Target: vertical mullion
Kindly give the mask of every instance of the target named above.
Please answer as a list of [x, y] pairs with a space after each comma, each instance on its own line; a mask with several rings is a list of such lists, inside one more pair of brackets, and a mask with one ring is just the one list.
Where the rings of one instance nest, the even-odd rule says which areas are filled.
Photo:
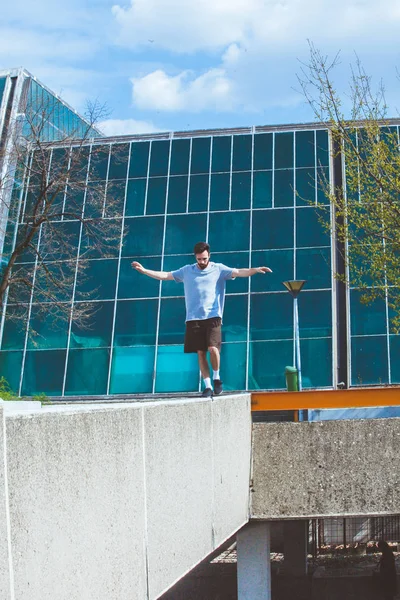
[[107, 388], [106, 392], [109, 396], [110, 388], [114, 345], [115, 331], [115, 327], [117, 308], [119, 285], [120, 268], [122, 256], [123, 239], [124, 233], [125, 218], [127, 195], [127, 191], [129, 179], [129, 168], [131, 156], [132, 141], [129, 146], [128, 163], [125, 186], [123, 210], [121, 224], [121, 232], [117, 267], [115, 295], [114, 300], [114, 306], [112, 328], [110, 347], [109, 367], [108, 371]]
[[102, 217], [104, 220], [105, 215], [108, 187], [108, 180], [109, 172], [111, 157], [111, 150], [112, 144], [110, 144], [109, 147], [108, 163], [107, 166], [106, 177], [104, 195], [104, 200], [103, 204]]
[[65, 184], [64, 189], [63, 202], [62, 209], [61, 220], [64, 221], [64, 216], [66, 201], [66, 195], [68, 187], [69, 174], [71, 165], [72, 150], [73, 151], [72, 147], [70, 147], [69, 150], [69, 154], [67, 170], [67, 175]]
[[189, 211], [189, 193], [190, 189], [191, 171], [191, 166], [192, 150], [193, 138], [190, 138], [189, 160], [188, 171], [188, 181], [187, 190], [186, 209], [186, 213], [190, 212]]
[[[293, 202], [293, 266], [293, 270], [294, 280], [298, 279], [297, 278], [297, 239], [296, 235], [297, 231], [296, 224], [297, 212], [296, 191], [295, 193], [296, 187], [296, 132], [293, 132], [293, 169], [294, 177], [293, 181], [294, 185], [293, 195], [294, 193]], [[295, 302], [293, 302], [293, 330], [294, 334], [293, 339], [293, 364], [297, 366], [296, 353], [296, 345], [295, 341], [296, 333], [296, 323]], [[299, 346], [300, 344], [300, 330], [299, 332]]]
[[210, 208], [211, 186], [212, 157], [213, 149], [213, 137], [211, 137], [210, 142], [210, 150], [209, 171], [209, 182], [208, 189], [207, 210], [206, 235], [206, 241], [208, 244], [209, 238], [209, 230]]
[[272, 131], [272, 192], [271, 209], [275, 208], [274, 202], [275, 200], [274, 196], [275, 192], [275, 137], [276, 133]]
[[234, 139], [234, 135], [232, 135], [231, 138], [231, 147], [230, 166], [230, 174], [229, 193], [229, 211], [231, 210], [232, 194], [232, 179], [233, 159], [233, 149]]
[[[150, 162], [152, 149], [152, 145], [153, 141], [151, 139], [149, 144], [148, 161], [147, 169], [146, 184], [145, 192], [144, 209], [144, 215], [146, 215], [147, 209], [147, 205], [148, 187], [150, 171]], [[129, 169], [128, 167], [128, 171], [129, 173]]]
[[[163, 271], [164, 263], [165, 242], [166, 236], [167, 214], [167, 201], [169, 189], [170, 171], [171, 162], [172, 142], [172, 136], [170, 136], [169, 143], [169, 151], [167, 175], [167, 180], [165, 204], [164, 215], [164, 220], [163, 235], [161, 255], [161, 271]], [[162, 297], [162, 283], [160, 280], [159, 285], [159, 290], [157, 314], [156, 326], [156, 330], [155, 353], [154, 357], [153, 380], [152, 393], [155, 393], [157, 370], [158, 348], [159, 333], [160, 321], [161, 303]]]
[[318, 188], [319, 180], [318, 175], [317, 154], [317, 141], [316, 130], [314, 130], [314, 158], [315, 166], [314, 164], [315, 174], [314, 178], [315, 180], [315, 204], [317, 207], [318, 203]]
[[[249, 256], [248, 267], [252, 267], [252, 235], [253, 213], [253, 189], [254, 167], [254, 152], [255, 130], [254, 125], [252, 128], [252, 152], [251, 167], [250, 210], [250, 220], [249, 243]], [[251, 300], [251, 278], [249, 276], [248, 285], [247, 325], [246, 347], [245, 386], [245, 390], [248, 390], [249, 372], [250, 341], [250, 322]]]

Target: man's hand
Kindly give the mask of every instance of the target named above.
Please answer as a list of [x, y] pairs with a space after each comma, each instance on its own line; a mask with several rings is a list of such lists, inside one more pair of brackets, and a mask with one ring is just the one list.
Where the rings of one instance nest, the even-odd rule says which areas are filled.
[[146, 273], [146, 269], [138, 262], [137, 261], [133, 261], [131, 264], [132, 268], [133, 268], [139, 272], [140, 273], [144, 274]]
[[260, 267], [256, 267], [257, 273], [261, 273], [264, 274], [270, 272], [268, 273], [272, 273], [272, 270], [270, 268], [264, 266]]

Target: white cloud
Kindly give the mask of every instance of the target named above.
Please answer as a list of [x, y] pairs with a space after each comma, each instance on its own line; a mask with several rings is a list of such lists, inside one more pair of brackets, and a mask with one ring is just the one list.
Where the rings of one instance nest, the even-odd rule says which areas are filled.
[[97, 127], [107, 136], [115, 136], [133, 134], [155, 133], [160, 131], [152, 122], [130, 119], [108, 119], [98, 123]]

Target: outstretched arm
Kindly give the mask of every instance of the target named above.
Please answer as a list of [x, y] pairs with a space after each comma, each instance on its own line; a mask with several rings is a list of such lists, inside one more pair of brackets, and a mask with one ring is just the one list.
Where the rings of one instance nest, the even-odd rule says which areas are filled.
[[133, 261], [131, 264], [132, 268], [143, 274], [155, 279], [164, 281], [168, 280], [172, 280], [174, 279], [171, 272], [160, 271], [156, 271], [144, 268], [139, 262]]
[[245, 268], [239, 269], [234, 269], [233, 272], [233, 278], [240, 277], [250, 277], [258, 273], [260, 273], [264, 274], [272, 271], [270, 268], [262, 266], [262, 267]]

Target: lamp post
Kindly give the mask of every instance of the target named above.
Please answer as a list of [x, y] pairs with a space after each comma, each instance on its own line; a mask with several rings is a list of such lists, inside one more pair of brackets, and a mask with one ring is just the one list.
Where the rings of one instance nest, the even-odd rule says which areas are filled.
[[299, 323], [298, 314], [298, 303], [297, 299], [303, 287], [307, 280], [292, 280], [288, 281], [282, 282], [286, 288], [293, 298], [294, 302], [294, 334], [296, 353], [296, 365], [298, 372], [298, 383], [299, 391], [303, 390], [302, 389], [301, 365], [300, 346]]

